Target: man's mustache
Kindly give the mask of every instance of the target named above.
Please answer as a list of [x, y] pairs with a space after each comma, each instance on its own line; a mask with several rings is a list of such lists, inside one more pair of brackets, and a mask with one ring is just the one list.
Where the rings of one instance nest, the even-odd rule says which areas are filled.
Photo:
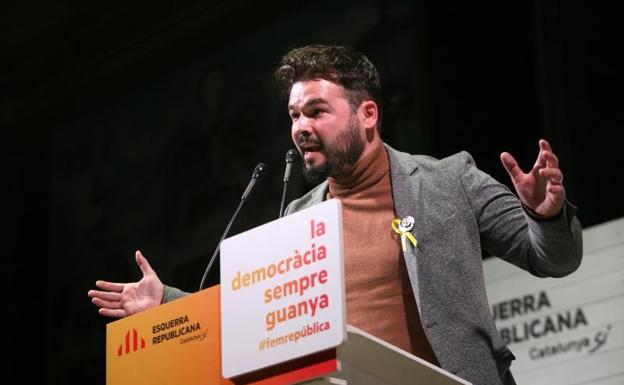
[[322, 145], [319, 140], [314, 139], [309, 135], [308, 135], [303, 134], [298, 136], [297, 141], [297, 145], [300, 147], [304, 145], [310, 145], [315, 146], [322, 147]]

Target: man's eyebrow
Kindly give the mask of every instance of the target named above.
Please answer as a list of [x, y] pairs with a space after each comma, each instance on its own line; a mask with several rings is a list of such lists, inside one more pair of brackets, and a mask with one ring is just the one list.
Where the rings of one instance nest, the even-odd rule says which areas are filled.
[[[326, 100], [322, 98], [315, 98], [307, 101], [302, 107], [303, 108], [309, 107], [309, 106], [317, 104], [328, 104]], [[290, 105], [288, 108], [289, 111], [292, 111], [296, 109], [296, 108], [294, 105]]]

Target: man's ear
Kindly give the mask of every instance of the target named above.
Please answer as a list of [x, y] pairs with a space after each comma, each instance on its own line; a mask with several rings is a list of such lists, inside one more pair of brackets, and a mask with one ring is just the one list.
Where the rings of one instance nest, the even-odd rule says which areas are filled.
[[366, 100], [361, 103], [360, 108], [362, 118], [364, 126], [367, 130], [371, 128], [376, 128], [378, 121], [378, 113], [379, 113], [377, 105], [373, 100]]
[[372, 100], [366, 100], [361, 103], [359, 110], [361, 122], [363, 127], [365, 131], [366, 138], [370, 141], [374, 138], [376, 133], [379, 115], [378, 107], [376, 103]]

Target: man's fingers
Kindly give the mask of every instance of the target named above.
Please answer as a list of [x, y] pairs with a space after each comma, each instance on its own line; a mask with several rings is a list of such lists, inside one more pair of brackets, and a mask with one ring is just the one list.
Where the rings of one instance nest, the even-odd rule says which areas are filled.
[[543, 177], [548, 179], [551, 183], [556, 184], [561, 184], [563, 181], [563, 174], [560, 169], [556, 168], [544, 168], [539, 170], [539, 174]]
[[546, 167], [554, 168], [558, 168], [559, 166], [559, 160], [558, 158], [553, 152], [549, 151], [543, 151], [542, 154], [543, 156], [546, 161]]
[[547, 189], [549, 193], [553, 196], [553, 200], [558, 202], [562, 202], [565, 198], [565, 188], [560, 184], [553, 184], [549, 186], [548, 185]]
[[137, 264], [141, 270], [144, 276], [149, 275], [155, 275], [155, 273], [151, 267], [147, 260], [142, 254], [140, 250], [137, 250], [135, 254], [135, 259]]
[[116, 318], [121, 318], [126, 316], [126, 314], [124, 310], [120, 309], [110, 309], [102, 308], [98, 310], [99, 314], [104, 316]]
[[548, 141], [544, 139], [539, 140], [539, 144], [540, 150], [552, 152], [552, 149]]
[[88, 292], [88, 296], [94, 298], [99, 298], [104, 300], [113, 301], [119, 301], [121, 298], [121, 293], [115, 292], [103, 291], [95, 290], [91, 290]]
[[512, 155], [504, 151], [500, 156], [501, 161], [504, 167], [514, 182], [525, 173], [520, 169], [517, 162]]
[[559, 159], [554, 153], [551, 146], [547, 140], [541, 139], [539, 142], [540, 151], [540, 155], [536, 164], [539, 163], [541, 167], [558, 168], [559, 166]]
[[104, 281], [96, 281], [96, 286], [99, 288], [107, 291], [120, 293], [122, 292], [125, 285], [126, 284], [120, 283], [116, 283]]
[[112, 309], [120, 309], [121, 307], [120, 302], [116, 301], [110, 301], [104, 300], [98, 297], [93, 297], [92, 299], [92, 303], [97, 306], [101, 308]]
[[544, 153], [546, 152], [540, 149], [537, 159], [533, 167], [532, 173], [544, 167], [546, 167], [546, 160], [544, 157]]

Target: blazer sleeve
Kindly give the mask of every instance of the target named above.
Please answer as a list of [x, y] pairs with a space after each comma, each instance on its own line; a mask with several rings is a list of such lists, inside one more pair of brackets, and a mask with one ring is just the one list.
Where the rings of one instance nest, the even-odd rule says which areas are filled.
[[575, 215], [577, 208], [566, 200], [561, 214], [554, 218], [544, 221], [535, 220], [526, 213], [517, 197], [508, 188], [477, 168], [472, 157], [465, 151], [459, 158], [459, 176], [466, 196], [478, 225], [482, 247], [492, 254], [541, 277], [547, 276], [558, 277], [568, 275], [577, 269], [582, 260], [582, 236], [581, 225]]
[[190, 294], [174, 287], [169, 286], [165, 285], [164, 288], [162, 303], [167, 303], [179, 298]]

